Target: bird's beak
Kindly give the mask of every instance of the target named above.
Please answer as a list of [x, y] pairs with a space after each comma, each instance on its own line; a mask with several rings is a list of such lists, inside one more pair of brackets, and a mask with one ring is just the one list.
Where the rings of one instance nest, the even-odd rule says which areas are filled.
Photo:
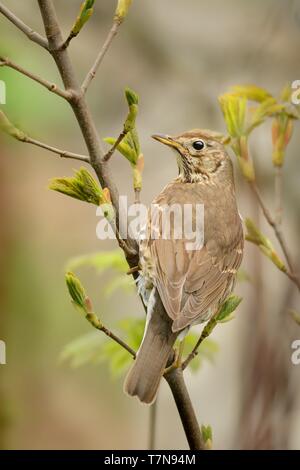
[[180, 146], [181, 145], [177, 142], [171, 137], [167, 135], [159, 134], [155, 134], [151, 137], [158, 141], [164, 144], [174, 148], [179, 149]]

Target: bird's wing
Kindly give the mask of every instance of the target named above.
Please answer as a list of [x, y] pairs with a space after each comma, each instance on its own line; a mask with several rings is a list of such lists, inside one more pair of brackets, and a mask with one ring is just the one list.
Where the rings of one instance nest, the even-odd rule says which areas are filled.
[[150, 249], [151, 257], [156, 260], [155, 267], [155, 275], [156, 285], [168, 315], [173, 319], [173, 330], [178, 331], [195, 322], [205, 321], [207, 313], [211, 310], [216, 310], [220, 302], [224, 301], [226, 297], [232, 290], [236, 272], [242, 260], [243, 242], [243, 231], [239, 220], [235, 236], [230, 245], [223, 247], [213, 242], [206, 243], [202, 249], [197, 251], [186, 251], [185, 240], [170, 240], [158, 239], [150, 242]]

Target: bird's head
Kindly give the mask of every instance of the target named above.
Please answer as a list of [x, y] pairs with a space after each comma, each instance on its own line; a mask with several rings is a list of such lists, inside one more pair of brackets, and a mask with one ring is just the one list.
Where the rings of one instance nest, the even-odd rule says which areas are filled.
[[208, 180], [219, 175], [221, 172], [226, 174], [232, 172], [230, 159], [224, 147], [225, 139], [221, 134], [208, 130], [196, 129], [173, 137], [166, 135], [160, 135], [158, 134], [151, 136], [156, 140], [167, 145], [176, 151], [177, 160], [180, 176], [184, 182], [196, 182]]

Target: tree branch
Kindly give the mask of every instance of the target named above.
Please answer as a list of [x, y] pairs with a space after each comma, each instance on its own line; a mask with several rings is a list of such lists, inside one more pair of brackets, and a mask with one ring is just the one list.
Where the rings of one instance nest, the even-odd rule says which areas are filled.
[[280, 226], [282, 222], [283, 206], [283, 177], [282, 166], [276, 166], [275, 169], [275, 221], [278, 226]]
[[185, 433], [187, 439], [191, 450], [205, 450], [206, 448], [195, 413], [190, 397], [183, 378], [183, 372], [181, 368], [174, 368], [167, 372], [164, 376], [171, 389], [181, 420]]
[[[49, 49], [56, 63], [66, 89], [72, 91], [73, 96], [70, 102], [88, 149], [91, 163], [102, 187], [108, 187], [112, 202], [115, 209], [117, 225], [119, 220], [119, 196], [118, 191], [113, 179], [110, 168], [107, 163], [101, 161], [104, 154], [101, 141], [97, 132], [95, 124], [80, 88], [69, 56], [68, 49], [61, 49], [60, 47], [63, 41], [61, 30], [56, 15], [52, 0], [38, 0], [49, 44]], [[128, 240], [129, 244], [136, 248], [136, 242], [132, 240]]]
[[157, 396], [155, 402], [151, 404], [149, 411], [149, 427], [148, 446], [148, 450], [154, 450], [155, 448], [156, 438], [157, 418], [157, 414], [158, 398]]
[[255, 182], [251, 182], [250, 186], [257, 200], [259, 205], [261, 208], [266, 220], [273, 229], [276, 237], [280, 245], [283, 252], [288, 265], [289, 271], [286, 272], [287, 276], [296, 284], [300, 291], [300, 280], [295, 273], [292, 261], [292, 259], [290, 254], [285, 240], [280, 226], [276, 222], [272, 216], [270, 212], [266, 206], [261, 196], [258, 188]]
[[135, 360], [136, 356], [136, 352], [125, 342], [119, 337], [110, 330], [103, 325], [95, 313], [89, 312], [91, 313], [87, 313], [85, 317], [90, 324], [96, 329], [102, 332], [107, 336], [118, 344], [124, 349], [131, 355], [132, 355]]
[[20, 66], [9, 59], [8, 58], [4, 58], [0, 56], [0, 66], [6, 66], [15, 70], [41, 85], [57, 95], [69, 101], [71, 98], [71, 93], [67, 91], [61, 89], [54, 83], [52, 83], [40, 77]]
[[193, 349], [182, 364], [181, 366], [182, 370], [185, 370], [186, 368], [193, 359], [197, 356], [199, 352], [199, 348], [202, 343], [211, 333], [217, 324], [217, 320], [213, 317], [206, 325], [203, 329], [200, 336]]
[[20, 30], [31, 40], [47, 50], [48, 50], [48, 41], [38, 33], [36, 32], [26, 24], [14, 14], [6, 7], [0, 1], [0, 13], [1, 13], [12, 23]]
[[[78, 84], [71, 61], [69, 57], [68, 50], [60, 47], [63, 41], [62, 34], [57, 19], [52, 0], [38, 0], [49, 44], [49, 49], [56, 63], [66, 89], [72, 91], [73, 97], [70, 102], [88, 149], [90, 157], [90, 162], [96, 173], [100, 182], [101, 186], [109, 188], [112, 202], [116, 212], [117, 225], [118, 227], [119, 215], [118, 208], [119, 196], [118, 191], [114, 183], [108, 163], [103, 161], [104, 154], [96, 127], [85, 100], [84, 94]], [[193, 407], [184, 383], [182, 371], [170, 371], [166, 378], [170, 386], [178, 408], [190, 446], [193, 448], [202, 448], [201, 435]], [[138, 249], [136, 241], [128, 238], [127, 243], [134, 250], [131, 256], [127, 255], [126, 258], [131, 268], [138, 264]], [[115, 34], [111, 31], [105, 45], [98, 57], [96, 69], [98, 68]], [[138, 273], [134, 272], [132, 276], [137, 277]], [[163, 308], [163, 306], [159, 306], [156, 308]]]
[[120, 27], [120, 22], [116, 20], [114, 20], [113, 24], [100, 51], [92, 67], [91, 68], [82, 84], [81, 89], [83, 94], [85, 94], [91, 82], [94, 78], [100, 65], [101, 65], [102, 61], [112, 42], [118, 31], [119, 25]]
[[16, 139], [22, 142], [31, 144], [44, 149], [49, 150], [49, 151], [58, 155], [63, 158], [68, 158], [77, 160], [89, 163], [89, 157], [87, 156], [82, 155], [70, 152], [56, 148], [44, 143], [34, 139], [26, 135], [20, 135], [19, 137], [15, 136]]
[[128, 133], [128, 131], [124, 130], [123, 130], [118, 137], [116, 141], [105, 155], [104, 154], [103, 161], [107, 162], [110, 158], [111, 158], [118, 146], [122, 141]]

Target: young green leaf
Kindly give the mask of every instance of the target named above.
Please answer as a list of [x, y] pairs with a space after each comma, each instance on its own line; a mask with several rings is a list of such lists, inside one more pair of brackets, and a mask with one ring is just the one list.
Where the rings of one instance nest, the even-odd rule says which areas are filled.
[[219, 96], [219, 101], [224, 117], [227, 126], [228, 132], [231, 137], [240, 137], [246, 134], [246, 103], [247, 101], [245, 97], [240, 97], [234, 94], [227, 93]]
[[79, 14], [71, 30], [70, 36], [72, 37], [76, 37], [79, 33], [85, 24], [89, 19], [93, 13], [93, 8], [95, 1], [96, 0], [85, 0], [81, 5]]
[[86, 313], [87, 313], [87, 306], [86, 301], [87, 297], [84, 289], [79, 279], [72, 272], [68, 272], [67, 274], [66, 272], [65, 278], [68, 290], [74, 305], [81, 309]]
[[106, 196], [104, 192], [97, 183], [93, 177], [86, 168], [82, 167], [80, 170], [76, 171], [74, 177], [70, 177], [54, 178], [50, 181], [49, 189], [56, 191], [74, 198], [83, 201], [97, 205], [104, 204], [108, 202]]
[[213, 435], [212, 431], [212, 427], [210, 425], [204, 426], [206, 425], [202, 425], [201, 428], [201, 433], [207, 449], [210, 450], [212, 447]]
[[[133, 166], [136, 162], [137, 156], [135, 150], [129, 145], [128, 140], [128, 139], [127, 135], [117, 147], [117, 149]], [[117, 139], [112, 137], [107, 137], [103, 140], [107, 143], [111, 145], [114, 145]]]
[[235, 295], [230, 295], [226, 300], [221, 307], [216, 317], [216, 321], [219, 323], [225, 322], [226, 321], [230, 318], [231, 314], [235, 311], [241, 302], [242, 298]]
[[232, 87], [231, 86], [232, 93], [240, 97], [243, 97], [247, 99], [247, 100], [259, 102], [261, 103], [271, 98], [274, 100], [272, 96], [268, 91], [263, 88], [259, 87], [255, 85], [236, 85]]

